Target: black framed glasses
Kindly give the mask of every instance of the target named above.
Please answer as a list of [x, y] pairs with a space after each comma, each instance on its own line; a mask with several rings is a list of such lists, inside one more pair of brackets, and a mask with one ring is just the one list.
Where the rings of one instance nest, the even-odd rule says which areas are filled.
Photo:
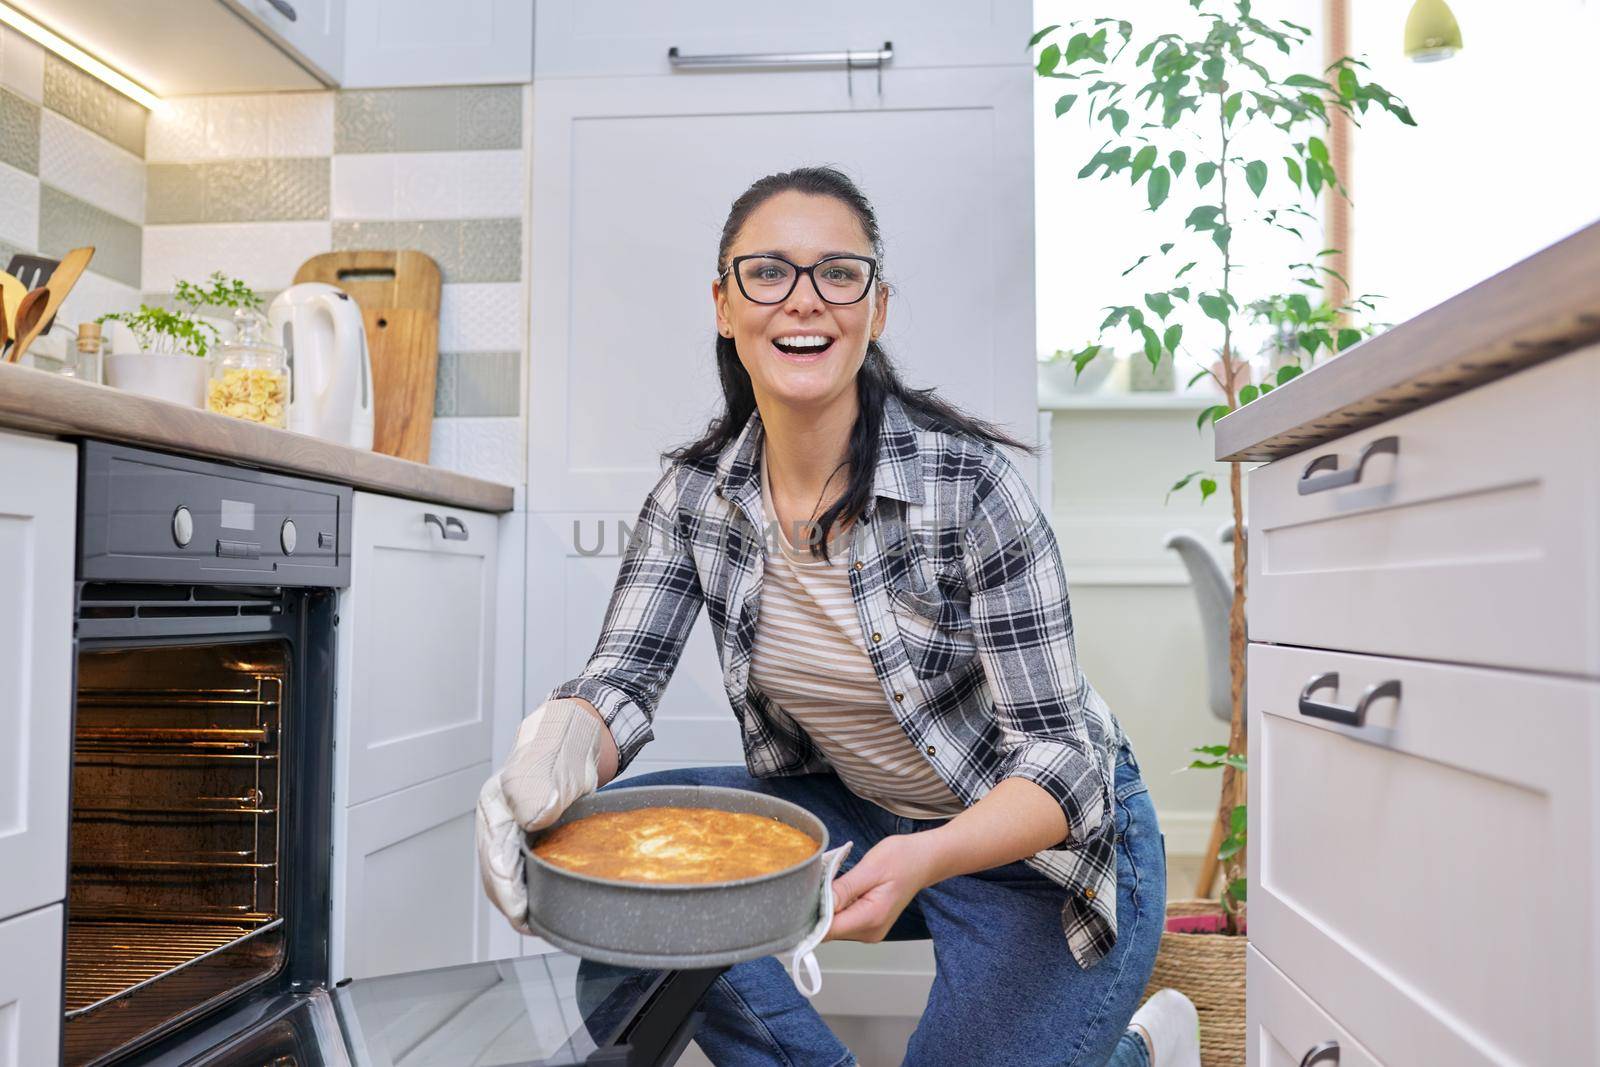
[[802, 267], [780, 256], [769, 254], [735, 256], [720, 277], [732, 272], [742, 294], [752, 302], [760, 304], [778, 304], [788, 299], [802, 274], [809, 275], [820, 298], [829, 304], [844, 305], [856, 303], [865, 297], [876, 275], [877, 261], [872, 257], [853, 255], [836, 255], [824, 257], [810, 266]]

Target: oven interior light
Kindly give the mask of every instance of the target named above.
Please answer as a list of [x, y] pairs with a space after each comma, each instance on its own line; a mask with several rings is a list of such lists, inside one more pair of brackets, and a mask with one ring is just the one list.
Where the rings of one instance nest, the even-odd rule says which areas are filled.
[[128, 97], [148, 110], [157, 110], [163, 102], [155, 94], [11, 6], [0, 2], [0, 23], [4, 23]]

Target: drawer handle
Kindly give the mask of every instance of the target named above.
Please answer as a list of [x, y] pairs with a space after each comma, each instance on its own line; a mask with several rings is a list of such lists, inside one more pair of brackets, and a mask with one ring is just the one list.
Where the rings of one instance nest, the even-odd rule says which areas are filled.
[[433, 513], [424, 513], [424, 519], [425, 525], [432, 525], [437, 527], [444, 540], [451, 540], [468, 541], [470, 534], [464, 523], [458, 518], [454, 516], [441, 517]]
[[1331, 1064], [1335, 1067], [1340, 1063], [1340, 1052], [1338, 1042], [1330, 1040], [1314, 1047], [1307, 1052], [1300, 1062], [1299, 1067], [1314, 1067], [1318, 1064]]
[[1302, 715], [1354, 727], [1363, 727], [1368, 710], [1373, 701], [1387, 697], [1400, 698], [1402, 686], [1397, 678], [1369, 686], [1361, 695], [1353, 708], [1312, 700], [1311, 695], [1318, 690], [1330, 687], [1337, 690], [1339, 683], [1339, 672], [1325, 672], [1310, 679], [1300, 692], [1298, 704], [1299, 710]]
[[297, 20], [297, 13], [294, 7], [286, 0], [267, 0], [268, 3], [288, 20], [292, 22]]
[[1397, 436], [1388, 436], [1371, 441], [1360, 453], [1355, 464], [1347, 469], [1338, 469], [1338, 455], [1331, 453], [1314, 458], [1304, 469], [1298, 483], [1298, 491], [1301, 496], [1359, 483], [1366, 463], [1375, 455], [1386, 453], [1397, 457], [1399, 452], [1399, 441]]

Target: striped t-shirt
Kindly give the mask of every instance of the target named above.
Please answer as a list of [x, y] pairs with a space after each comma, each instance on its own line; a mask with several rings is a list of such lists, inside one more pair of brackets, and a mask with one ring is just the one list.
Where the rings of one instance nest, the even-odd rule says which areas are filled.
[[768, 553], [749, 675], [751, 683], [805, 730], [850, 791], [897, 814], [908, 818], [942, 818], [959, 814], [964, 807], [901, 728], [873, 670], [851, 593], [843, 536], [837, 534], [838, 546], [830, 541], [830, 560], [812, 558], [808, 549], [795, 549], [773, 506], [764, 447], [760, 463], [765, 522], [778, 526], [777, 551]]

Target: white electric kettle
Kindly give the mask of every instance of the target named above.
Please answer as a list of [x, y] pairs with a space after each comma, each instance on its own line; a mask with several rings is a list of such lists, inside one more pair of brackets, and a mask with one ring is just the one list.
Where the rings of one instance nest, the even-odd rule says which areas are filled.
[[374, 429], [372, 373], [361, 309], [345, 292], [324, 282], [309, 282], [292, 285], [273, 300], [267, 314], [278, 343], [286, 350], [290, 373], [289, 429], [357, 448], [372, 449]]

